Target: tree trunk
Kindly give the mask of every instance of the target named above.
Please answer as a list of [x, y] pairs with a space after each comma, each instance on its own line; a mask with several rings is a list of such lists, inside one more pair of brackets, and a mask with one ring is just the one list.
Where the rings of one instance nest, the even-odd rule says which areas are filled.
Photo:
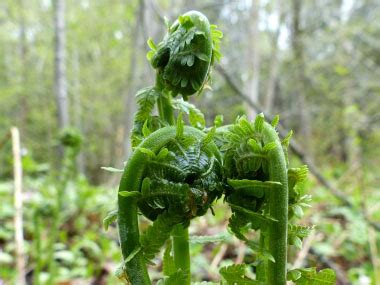
[[57, 0], [54, 2], [55, 14], [54, 18], [55, 40], [55, 92], [57, 105], [58, 121], [58, 127], [61, 129], [67, 127], [69, 123], [68, 101], [67, 96], [66, 69], [65, 58], [66, 60], [66, 49], [65, 26], [65, 0]]
[[[250, 57], [249, 70], [250, 78], [249, 76], [248, 86], [249, 90], [248, 93], [253, 102], [257, 103], [259, 98], [260, 60], [259, 44], [260, 40], [259, 26], [260, 0], [253, 0], [251, 5], [250, 12], [250, 18], [249, 41], [249, 53]], [[248, 107], [248, 118], [252, 119], [256, 116], [257, 112], [252, 108]]]
[[132, 33], [135, 36], [136, 42], [132, 44], [130, 56], [130, 63], [128, 71], [128, 76], [126, 80], [125, 112], [124, 135], [124, 152], [123, 159], [125, 160], [128, 156], [131, 150], [130, 132], [132, 128], [133, 124], [133, 115], [135, 111], [136, 107], [135, 98], [134, 96], [137, 88], [136, 82], [137, 74], [137, 61], [136, 59], [139, 52], [142, 48], [141, 42], [145, 42], [141, 35], [144, 21], [145, 0], [140, 0], [134, 27]]
[[124, 142], [124, 150], [123, 161], [127, 158], [129, 154], [131, 149], [131, 145], [130, 132], [132, 128], [133, 120], [133, 115], [136, 109], [136, 105], [134, 99], [134, 95], [136, 91], [136, 74], [137, 69], [136, 62], [137, 64], [136, 58], [138, 51], [139, 34], [140, 34], [142, 16], [144, 12], [144, 7], [145, 5], [144, 0], [140, 0], [139, 5], [137, 9], [137, 14], [131, 37], [135, 43], [131, 43], [131, 49], [129, 66], [128, 71], [128, 76], [125, 85], [126, 92], [125, 93], [125, 111], [124, 134], [125, 135]]
[[[72, 95], [73, 119], [75, 127], [79, 130], [83, 136], [82, 115], [82, 106], [81, 102], [80, 83], [80, 58], [78, 48], [76, 48], [73, 55], [73, 86], [72, 91], [73, 89]], [[84, 154], [83, 151], [80, 151], [77, 157], [77, 161], [76, 162], [78, 171], [82, 174], [86, 173], [85, 172]]]
[[23, 0], [19, 0], [19, 10], [20, 14], [19, 25], [20, 36], [19, 49], [21, 64], [21, 84], [20, 82], [21, 88], [21, 93], [19, 114], [18, 119], [19, 117], [19, 127], [23, 130], [27, 127], [28, 109], [28, 96], [27, 92], [28, 88], [28, 51], [26, 35], [26, 27], [25, 10], [26, 12], [25, 3]]
[[306, 152], [309, 156], [312, 161], [313, 159], [312, 149], [311, 142], [311, 116], [309, 108], [307, 101], [306, 93], [307, 89], [306, 82], [305, 70], [304, 55], [304, 51], [302, 35], [302, 31], [300, 25], [301, 13], [302, 5], [301, 7], [302, 0], [293, 0], [292, 3], [293, 16], [292, 23], [292, 45], [294, 56], [295, 76], [295, 89], [294, 93], [297, 100], [299, 113], [298, 114], [300, 125], [301, 133], [303, 137], [303, 146]]
[[277, 1], [277, 6], [278, 12], [279, 22], [274, 35], [272, 39], [272, 44], [273, 48], [271, 57], [270, 72], [267, 88], [266, 95], [264, 99], [264, 108], [265, 112], [269, 113], [273, 113], [272, 111], [274, 103], [276, 87], [277, 79], [278, 81], [279, 63], [278, 55], [279, 49], [279, 40], [281, 33], [281, 29], [284, 19], [285, 13], [281, 1]]

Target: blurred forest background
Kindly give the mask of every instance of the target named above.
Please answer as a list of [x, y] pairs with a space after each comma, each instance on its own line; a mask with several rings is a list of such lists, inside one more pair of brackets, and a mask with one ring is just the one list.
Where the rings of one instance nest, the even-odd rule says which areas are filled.
[[[279, 113], [283, 130], [294, 130], [291, 161], [294, 166], [308, 164], [311, 171], [309, 181], [303, 186], [313, 197], [313, 207], [305, 212], [303, 223], [318, 225], [313, 234], [305, 240], [302, 253], [291, 252], [290, 266], [332, 267], [337, 273], [339, 284], [380, 284], [380, 123], [380, 2], [376, 0], [190, 0], [1, 0], [0, 7], [0, 284], [25, 284], [24, 273], [28, 284], [111, 284], [119, 284], [114, 273], [121, 259], [114, 225], [105, 232], [101, 223], [107, 213], [115, 208], [117, 185], [120, 175], [102, 170], [102, 166], [122, 167], [130, 151], [129, 136], [135, 105], [134, 95], [137, 90], [153, 83], [154, 74], [145, 56], [148, 49], [146, 40], [150, 37], [158, 43], [165, 33], [164, 15], [172, 22], [182, 13], [192, 9], [201, 11], [224, 32], [221, 49], [224, 56], [212, 75], [211, 88], [191, 100], [204, 112], [209, 126], [217, 114], [223, 114], [225, 123], [233, 122], [236, 116], [246, 113], [251, 118], [260, 111], [268, 116]], [[245, 252], [247, 263], [250, 259], [250, 252], [243, 244], [230, 237], [227, 243], [192, 244], [193, 280], [218, 280], [217, 267], [233, 262], [241, 262]], [[23, 225], [24, 247], [15, 241], [13, 167], [12, 145], [9, 132], [13, 125], [20, 130], [23, 177]], [[194, 234], [208, 235], [226, 232], [225, 225], [229, 216], [221, 200], [216, 209], [216, 216], [209, 214], [194, 221], [190, 231]], [[74, 135], [74, 146], [62, 147], [62, 130], [69, 127]], [[152, 267], [152, 277], [161, 265], [157, 259], [157, 265]]]

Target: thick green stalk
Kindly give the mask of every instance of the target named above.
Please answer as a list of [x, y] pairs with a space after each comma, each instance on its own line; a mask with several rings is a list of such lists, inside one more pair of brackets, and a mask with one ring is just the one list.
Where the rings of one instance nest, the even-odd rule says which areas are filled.
[[171, 101], [171, 95], [163, 96], [164, 94], [158, 98], [158, 103], [157, 101], [158, 107], [159, 115], [162, 120], [166, 122], [170, 125], [174, 125], [175, 124], [175, 120], [174, 116], [173, 109]]
[[189, 239], [188, 228], [185, 228], [180, 224], [176, 225], [172, 231], [173, 249], [174, 263], [177, 270], [181, 268], [184, 272], [188, 273], [185, 285], [187, 284], [191, 284], [190, 265], [189, 243]]
[[[151, 284], [147, 273], [146, 262], [141, 251], [135, 253], [140, 247], [140, 239], [137, 215], [137, 208], [135, 196], [124, 197], [119, 194], [118, 199], [119, 212], [118, 210], [118, 226], [122, 252], [124, 259], [129, 259], [124, 268], [124, 272], [129, 282], [135, 285], [147, 285]], [[140, 192], [140, 188], [144, 177], [144, 172], [148, 161], [145, 154], [137, 149], [134, 152], [127, 163], [119, 186], [119, 192], [123, 191]], [[162, 128], [153, 133], [142, 142], [140, 147], [149, 149], [155, 153], [176, 137], [176, 128], [172, 126]], [[206, 135], [204, 133], [194, 128], [185, 126], [184, 130], [185, 134], [193, 136], [200, 140]], [[218, 149], [213, 143], [207, 147], [220, 159]], [[179, 240], [178, 238], [177, 245]]]
[[[177, 225], [172, 232], [173, 248], [173, 252], [176, 270], [180, 269], [188, 273], [188, 277], [185, 285], [191, 284], [190, 256], [189, 249], [188, 232], [188, 228], [183, 228], [182, 225]], [[160, 118], [164, 121], [171, 125], [175, 125], [175, 120], [173, 111], [173, 107], [171, 101], [171, 95], [166, 93], [166, 96], [160, 96], [158, 100], [158, 107]]]
[[[118, 202], [119, 209], [118, 214], [118, 226], [122, 252], [124, 259], [130, 258], [132, 253], [140, 247], [140, 237], [138, 223], [138, 215], [137, 210], [136, 197], [125, 197], [118, 195]], [[119, 187], [119, 192], [123, 191], [140, 192], [140, 190], [146, 163], [146, 157], [144, 153], [136, 150], [127, 162]], [[151, 284], [146, 266], [146, 262], [143, 257], [142, 252], [139, 252], [125, 264], [124, 272], [129, 282], [138, 285], [147, 285]], [[142, 143], [141, 147], [147, 148], [156, 152], [168, 143], [171, 139], [175, 137], [176, 131], [173, 127], [171, 128], [163, 128], [152, 134]]]
[[[122, 252], [124, 259], [128, 258], [136, 250], [140, 247], [140, 240], [138, 222], [137, 210], [136, 197], [123, 197], [119, 195], [118, 200], [118, 204], [119, 208], [118, 213], [118, 226]], [[124, 265], [124, 271], [126, 279], [133, 284], [140, 285], [151, 285], [146, 266], [146, 262], [141, 253], [137, 253], [131, 260]], [[127, 188], [131, 182], [128, 176], [125, 178], [123, 174], [123, 178], [120, 184], [119, 191], [123, 191], [127, 190], [131, 191], [135, 191], [135, 190]], [[127, 173], [125, 170], [124, 174]]]
[[269, 180], [280, 182], [281, 186], [270, 192], [269, 197], [269, 214], [278, 221], [270, 223], [268, 233], [268, 247], [269, 251], [275, 260], [275, 263], [269, 261], [267, 271], [267, 284], [280, 285], [286, 285], [287, 246], [288, 214], [288, 193], [287, 170], [286, 161], [280, 140], [276, 131], [270, 124], [264, 122], [263, 137], [264, 143], [276, 142], [276, 148], [269, 152]]

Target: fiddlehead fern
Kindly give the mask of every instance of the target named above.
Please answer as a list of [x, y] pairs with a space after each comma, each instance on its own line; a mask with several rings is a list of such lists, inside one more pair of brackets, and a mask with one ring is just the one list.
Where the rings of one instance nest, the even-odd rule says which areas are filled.
[[185, 97], [201, 91], [208, 78], [210, 71], [210, 67], [215, 59], [220, 59], [219, 46], [219, 40], [222, 36], [221, 32], [216, 29], [216, 26], [210, 24], [207, 18], [202, 14], [196, 11], [191, 11], [182, 15], [178, 19], [168, 30], [167, 34], [162, 41], [156, 46], [151, 40], [149, 43], [152, 50], [148, 53], [148, 57], [153, 67], [158, 71], [157, 81], [162, 88], [171, 91], [173, 96], [180, 94]]
[[[145, 264], [160, 250], [175, 225], [180, 224], [187, 226], [192, 218], [203, 214], [210, 208], [213, 201], [222, 195], [223, 189], [220, 184], [222, 171], [220, 154], [211, 137], [192, 127], [183, 126], [181, 118], [177, 127], [165, 127], [149, 135], [136, 149], [126, 166], [119, 188], [119, 214], [118, 219], [121, 242], [124, 258], [128, 261], [125, 266], [125, 270], [130, 281], [134, 284], [149, 284], [145, 268]], [[154, 221], [152, 226], [139, 238], [136, 210], [138, 209], [148, 218]]]
[[[172, 97], [179, 93], [184, 97], [200, 91], [208, 78], [212, 62], [220, 57], [219, 48], [220, 33], [215, 26], [211, 26], [205, 16], [199, 12], [191, 11], [179, 17], [169, 30], [163, 41], [156, 47], [151, 40], [147, 42], [153, 50], [148, 53], [148, 58], [157, 72], [156, 82], [155, 86], [143, 89], [136, 95], [139, 107], [134, 119], [132, 134], [132, 144], [135, 150], [127, 164], [119, 188], [119, 201], [118, 220], [122, 251], [125, 260], [123, 276], [134, 284], [150, 284], [145, 265], [159, 250], [169, 236], [172, 229], [174, 258], [177, 268], [183, 271], [189, 271], [187, 232], [186, 228], [192, 218], [204, 214], [210, 207], [212, 202], [222, 195], [223, 190], [220, 183], [222, 174], [221, 157], [218, 149], [212, 141], [212, 132], [208, 135], [197, 129], [183, 126], [182, 116], [178, 119], [177, 128], [164, 126], [175, 124], [174, 107], [188, 114], [191, 122], [198, 127], [204, 127], [204, 117], [193, 105], [178, 101], [173, 106]], [[137, 209], [154, 223], [146, 230], [140, 238], [137, 217]], [[151, 116], [155, 106], [157, 106], [159, 117]], [[187, 273], [186, 284], [190, 283], [189, 272], [183, 272]], [[184, 245], [187, 242], [187, 250], [181, 249]]]
[[[176, 22], [169, 28], [167, 33], [163, 40], [156, 46], [151, 39], [148, 43], [151, 49], [146, 56], [157, 71], [156, 82], [155, 86], [145, 88], [140, 90], [136, 95], [138, 106], [138, 110], [134, 118], [134, 124], [132, 132], [132, 147], [138, 146], [142, 139], [142, 130], [144, 123], [152, 130], [156, 130], [166, 124], [174, 125], [173, 107], [185, 107], [189, 111], [189, 107], [178, 101], [173, 105], [171, 101], [171, 97], [180, 94], [186, 99], [189, 95], [201, 92], [210, 75], [211, 67], [215, 60], [219, 60], [221, 56], [219, 49], [219, 45], [222, 34], [215, 25], [210, 25], [209, 21], [202, 13], [195, 11], [191, 11], [180, 16]], [[201, 123], [200, 114], [193, 113], [196, 109], [190, 109], [190, 118], [196, 118], [197, 123]], [[161, 118], [151, 116], [151, 114], [156, 104]]]
[[[209, 78], [211, 64], [220, 58], [219, 43], [222, 34], [200, 12], [192, 11], [183, 15], [169, 28], [166, 37], [156, 46], [151, 40], [147, 41], [152, 50], [148, 54], [148, 58], [157, 72], [156, 85], [140, 90], [136, 96], [139, 107], [134, 119], [132, 134], [133, 153], [127, 163], [120, 183], [117, 216], [121, 245], [124, 261], [119, 274], [129, 284], [150, 284], [146, 264], [150, 263], [171, 235], [173, 241], [166, 248], [164, 256], [164, 272], [167, 276], [156, 284], [190, 285], [190, 260], [187, 228], [192, 218], [205, 214], [215, 200], [225, 194], [225, 198], [232, 211], [229, 226], [232, 232], [257, 253], [256, 281], [245, 275], [247, 266], [243, 263], [222, 268], [220, 272], [228, 284], [262, 284], [285, 285], [287, 277], [287, 243], [299, 246], [312, 228], [288, 223], [290, 217], [302, 217], [302, 209], [309, 200], [309, 196], [302, 196], [296, 184], [307, 176], [307, 167], [289, 169], [287, 149], [292, 132], [281, 142], [275, 129], [278, 117], [270, 124], [266, 123], [262, 114], [258, 115], [253, 123], [244, 117], [238, 118], [233, 125], [219, 127], [222, 123], [221, 117], [215, 120], [216, 127], [205, 129], [204, 115], [193, 105], [186, 102], [187, 96], [200, 92]], [[311, 280], [318, 272], [300, 269], [289, 271], [290, 280]], [[138, 211], [153, 222], [140, 236], [138, 222]], [[251, 230], [260, 231], [260, 242], [255, 242], [246, 233]], [[192, 127], [184, 126], [181, 113], [187, 113]], [[112, 214], [106, 218], [106, 226], [116, 217]], [[180, 111], [175, 128], [175, 109]], [[158, 116], [151, 115], [156, 107], [158, 111]], [[180, 93], [183, 98], [173, 100]]]
[[[297, 184], [306, 179], [308, 170], [306, 166], [298, 168], [288, 168], [288, 158], [287, 149], [292, 132], [281, 141], [275, 129], [278, 122], [278, 116], [269, 124], [264, 121], [264, 116], [260, 113], [253, 122], [249, 122], [245, 117], [238, 118], [235, 124], [220, 128], [218, 145], [220, 145], [224, 158], [224, 167], [229, 187], [226, 191], [226, 200], [231, 207], [232, 213], [230, 220], [229, 227], [236, 237], [246, 242], [249, 247], [257, 253], [256, 280], [262, 284], [286, 284], [287, 276], [287, 245], [296, 245], [299, 249], [302, 245], [302, 239], [308, 235], [313, 228], [291, 223], [294, 218], [301, 218], [303, 214], [302, 207], [308, 207], [310, 196], [302, 196]], [[235, 280], [239, 279], [235, 271], [236, 267], [225, 268], [221, 272], [225, 279], [231, 278], [231, 274], [235, 276]], [[246, 235], [249, 230], [260, 231], [260, 243], [255, 242]], [[300, 278], [302, 270], [296, 271], [298, 275], [294, 279], [291, 273], [289, 278], [294, 281]], [[329, 282], [335, 278], [333, 271], [328, 271]], [[315, 280], [305, 274], [305, 280]]]
[[[264, 121], [263, 114], [257, 116], [255, 121], [251, 123], [243, 116], [223, 134], [226, 144], [221, 148], [225, 151], [224, 158], [224, 165], [227, 175], [230, 188], [226, 194], [226, 199], [232, 210], [229, 227], [238, 238], [244, 240], [258, 255], [261, 264], [257, 270], [257, 279], [267, 284], [286, 284], [286, 268], [288, 213], [288, 191], [286, 159], [279, 139], [274, 127]], [[248, 229], [260, 230], [261, 236], [260, 245], [248, 239], [245, 234]]]

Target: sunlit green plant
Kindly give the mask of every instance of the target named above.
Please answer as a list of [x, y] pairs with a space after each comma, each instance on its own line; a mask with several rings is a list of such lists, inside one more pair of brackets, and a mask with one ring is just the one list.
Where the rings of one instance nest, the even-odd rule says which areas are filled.
[[[294, 218], [303, 216], [302, 208], [308, 206], [310, 196], [302, 196], [296, 185], [307, 177], [307, 167], [288, 168], [287, 149], [292, 132], [281, 141], [275, 129], [279, 120], [277, 116], [269, 125], [260, 113], [252, 123], [244, 117], [238, 117], [233, 125], [221, 126], [220, 116], [215, 120], [217, 126], [206, 128], [203, 114], [193, 105], [187, 102], [188, 96], [201, 92], [209, 78], [212, 65], [220, 58], [219, 43], [222, 33], [199, 12], [191, 11], [179, 17], [173, 25], [169, 26], [163, 41], [156, 45], [152, 40], [147, 41], [151, 49], [147, 57], [157, 73], [156, 85], [140, 90], [136, 96], [139, 108], [135, 115], [132, 136], [133, 153], [126, 164], [119, 187], [118, 210], [110, 214], [104, 221], [107, 227], [116, 217], [124, 260], [117, 274], [125, 282], [132, 284], [152, 284], [146, 267], [165, 245], [164, 277], [158, 284], [191, 284], [188, 226], [193, 218], [204, 215], [212, 207], [212, 203], [223, 195], [232, 212], [228, 228], [236, 237], [243, 241], [255, 252], [256, 260], [251, 266], [255, 271], [255, 280], [246, 275], [246, 264], [238, 264], [222, 268], [220, 272], [223, 278], [222, 284], [267, 284], [284, 285], [288, 279], [298, 284], [335, 284], [335, 274], [329, 269], [319, 272], [314, 269], [301, 269], [287, 270], [287, 253], [289, 244], [301, 247], [303, 239], [313, 228], [294, 224]], [[139, 212], [153, 222], [146, 230], [140, 233], [138, 218]], [[249, 231], [258, 231], [261, 239], [257, 242], [249, 235]], [[183, 114], [188, 114], [189, 127], [184, 125]], [[153, 115], [154, 108], [158, 110], [158, 116]], [[183, 99], [173, 99], [180, 94]]]

